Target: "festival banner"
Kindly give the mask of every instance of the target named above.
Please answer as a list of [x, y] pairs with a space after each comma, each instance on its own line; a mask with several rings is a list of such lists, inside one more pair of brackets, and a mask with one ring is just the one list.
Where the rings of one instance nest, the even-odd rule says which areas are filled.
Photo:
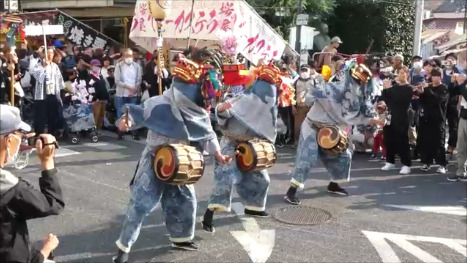
[[[192, 38], [192, 46], [197, 41], [201, 41], [201, 46], [207, 46], [212, 45], [219, 41], [218, 35], [219, 31], [233, 31], [238, 38], [239, 49], [242, 55], [255, 64], [260, 58], [273, 59], [279, 59], [282, 55], [286, 46], [286, 42], [244, 1], [214, 1], [206, 0], [195, 1], [192, 13], [192, 0], [178, 0], [172, 2], [172, 8], [171, 12], [162, 23], [163, 25], [163, 31], [162, 35], [166, 44], [168, 44], [173, 48], [186, 48], [188, 38]], [[148, 7], [148, 2], [143, 0], [138, 0], [136, 4], [135, 11], [130, 32], [130, 39], [150, 52], [157, 48], [157, 23], [151, 16]]]
[[75, 45], [79, 45], [85, 47], [100, 48], [105, 49], [111, 46], [121, 46], [121, 44], [114, 40], [97, 31], [85, 24], [58, 10], [52, 11], [45, 11], [26, 13], [19, 14], [23, 19], [25, 25], [42, 25], [43, 20], [48, 20], [49, 25], [54, 25], [56, 24], [63, 25], [64, 29], [64, 35], [66, 39]]

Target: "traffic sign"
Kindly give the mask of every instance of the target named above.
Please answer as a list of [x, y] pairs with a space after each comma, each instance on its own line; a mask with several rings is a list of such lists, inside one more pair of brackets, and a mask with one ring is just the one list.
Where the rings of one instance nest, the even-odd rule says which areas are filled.
[[309, 15], [307, 14], [300, 14], [297, 16], [296, 25], [300, 26], [303, 25], [307, 25], [308, 23]]

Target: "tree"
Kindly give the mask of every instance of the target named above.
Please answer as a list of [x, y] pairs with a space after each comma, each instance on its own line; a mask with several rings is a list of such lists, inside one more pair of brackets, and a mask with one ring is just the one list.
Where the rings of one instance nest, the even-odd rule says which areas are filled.
[[371, 53], [400, 53], [409, 58], [412, 54], [413, 36], [415, 20], [415, 2], [403, 0], [340, 0], [333, 13], [327, 18], [331, 34], [340, 36], [344, 43], [340, 48], [340, 52], [349, 54], [365, 52], [372, 39], [374, 42], [372, 48]]
[[[294, 26], [297, 15], [297, 0], [249, 0], [248, 3], [282, 36], [288, 36], [290, 27]], [[332, 12], [336, 4], [337, 0], [302, 0], [302, 9], [304, 14], [309, 14], [311, 18], [315, 17], [319, 17], [325, 14]]]

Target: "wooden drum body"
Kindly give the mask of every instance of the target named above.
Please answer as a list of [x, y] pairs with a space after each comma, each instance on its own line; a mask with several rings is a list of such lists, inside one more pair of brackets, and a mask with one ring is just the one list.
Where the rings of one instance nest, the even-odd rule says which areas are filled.
[[348, 149], [349, 143], [347, 134], [336, 126], [324, 126], [318, 130], [317, 137], [317, 142], [320, 148], [321, 148], [329, 153], [336, 155], [342, 153]]
[[194, 184], [203, 176], [204, 168], [204, 156], [194, 147], [182, 144], [165, 144], [156, 150], [154, 161], [153, 163], [155, 172], [157, 178], [168, 183], [179, 185]]
[[271, 167], [275, 164], [277, 157], [276, 151], [274, 145], [269, 142], [265, 141], [248, 141], [239, 143], [236, 148], [237, 154], [236, 158], [237, 160], [237, 165], [239, 169], [246, 172], [263, 170]]
[[366, 65], [362, 64], [358, 64], [351, 69], [351, 75], [359, 84], [364, 85], [370, 80], [372, 76], [372, 72], [371, 71]]

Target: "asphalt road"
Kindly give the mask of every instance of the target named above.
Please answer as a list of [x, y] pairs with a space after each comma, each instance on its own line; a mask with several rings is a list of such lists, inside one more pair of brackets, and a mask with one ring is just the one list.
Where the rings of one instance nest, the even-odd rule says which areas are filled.
[[[436, 174], [434, 170], [430, 173], [421, 173], [415, 168], [410, 176], [397, 175], [398, 171], [380, 172], [381, 163], [368, 161], [368, 155], [355, 155], [352, 165], [352, 181], [344, 186], [350, 193], [350, 197], [337, 197], [327, 193], [328, 176], [321, 165], [314, 170], [312, 178], [300, 194], [302, 205], [323, 209], [333, 217], [328, 221], [317, 225], [299, 225], [287, 224], [275, 219], [276, 212], [293, 207], [282, 200], [287, 189], [296, 150], [289, 148], [280, 148], [278, 164], [269, 170], [271, 179], [267, 207], [273, 216], [260, 219], [253, 219], [231, 213], [216, 216], [216, 233], [212, 235], [203, 231], [198, 222], [195, 241], [200, 245], [200, 250], [195, 252], [177, 251], [171, 249], [160, 208], [148, 216], [130, 256], [130, 262], [391, 262], [467, 262], [466, 242], [467, 234], [466, 208], [467, 204], [466, 183], [458, 182], [448, 182], [445, 175]], [[93, 144], [84, 140], [80, 145], [63, 145], [56, 157], [66, 203], [66, 208], [61, 215], [30, 221], [29, 226], [31, 237], [37, 247], [49, 232], [57, 234], [61, 244], [55, 253], [57, 262], [109, 262], [116, 251], [115, 241], [118, 237], [129, 196], [128, 187], [145, 142], [134, 142], [128, 137], [126, 141], [117, 142], [114, 137], [102, 136], [99, 143]], [[204, 177], [196, 184], [199, 221], [206, 208], [213, 184], [212, 159], [208, 159]], [[34, 160], [28, 167], [17, 173], [37, 186], [39, 167]], [[233, 202], [241, 202], [236, 195]], [[285, 215], [294, 215], [291, 211]], [[415, 161], [414, 166], [421, 166]]]

